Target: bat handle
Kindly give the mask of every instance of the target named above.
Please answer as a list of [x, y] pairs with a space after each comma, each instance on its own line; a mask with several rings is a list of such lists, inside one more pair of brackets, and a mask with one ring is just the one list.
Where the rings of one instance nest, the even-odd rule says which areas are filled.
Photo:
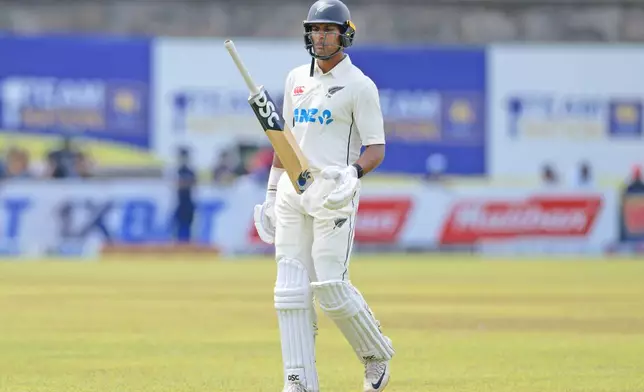
[[229, 39], [224, 42], [224, 45], [228, 51], [236, 65], [249, 89], [252, 97], [259, 94], [260, 90], [254, 82], [249, 72], [242, 61], [238, 53], [232, 40]]

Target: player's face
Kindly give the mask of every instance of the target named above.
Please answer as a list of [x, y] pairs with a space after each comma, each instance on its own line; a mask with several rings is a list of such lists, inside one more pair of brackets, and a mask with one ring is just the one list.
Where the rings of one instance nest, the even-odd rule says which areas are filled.
[[315, 24], [311, 26], [311, 37], [314, 47], [315, 52], [317, 55], [324, 56], [333, 54], [338, 49], [340, 42], [339, 36], [340, 32], [339, 26], [332, 24], [321, 23], [319, 24]]

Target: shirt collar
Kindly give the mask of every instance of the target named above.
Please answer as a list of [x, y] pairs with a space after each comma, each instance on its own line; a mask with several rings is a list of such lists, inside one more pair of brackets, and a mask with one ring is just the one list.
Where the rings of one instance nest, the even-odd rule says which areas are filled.
[[340, 76], [346, 73], [351, 67], [352, 63], [350, 58], [348, 54], [344, 54], [344, 58], [333, 68], [329, 72], [325, 74], [323, 72], [318, 65], [316, 60], [315, 63], [315, 75], [318, 76], [329, 75], [335, 78]]

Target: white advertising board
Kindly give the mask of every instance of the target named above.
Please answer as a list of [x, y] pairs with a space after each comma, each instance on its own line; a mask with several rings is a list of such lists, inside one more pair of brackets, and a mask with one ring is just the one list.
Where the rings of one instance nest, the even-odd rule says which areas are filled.
[[[614, 192], [555, 191], [499, 190], [472, 187], [445, 189], [433, 186], [392, 187], [371, 185], [364, 187], [359, 206], [355, 237], [358, 249], [376, 246], [380, 249], [396, 250], [453, 248], [474, 249], [493, 249], [493, 245], [513, 252], [552, 253], [600, 253], [615, 242], [618, 230], [618, 195]], [[167, 181], [138, 181], [62, 182], [18, 181], [4, 183], [0, 191], [0, 253], [7, 255], [31, 256], [60, 255], [68, 247], [74, 247], [80, 256], [100, 253], [101, 245], [108, 243], [126, 245], [169, 244], [172, 240], [172, 219], [176, 202], [172, 183]], [[265, 187], [246, 178], [229, 187], [199, 186], [195, 192], [197, 211], [193, 231], [193, 242], [215, 248], [228, 255], [268, 250], [259, 240], [252, 221], [253, 205], [263, 202]]]
[[644, 100], [644, 48], [636, 46], [548, 45], [494, 45], [488, 51], [488, 79], [490, 116], [488, 154], [489, 174], [493, 180], [538, 181], [544, 166], [551, 165], [565, 185], [576, 184], [580, 163], [587, 162], [596, 178], [611, 182], [624, 179], [628, 176], [633, 165], [644, 164], [643, 104]]
[[[260, 125], [248, 103], [249, 91], [223, 44], [225, 40], [174, 38], [162, 38], [157, 41], [153, 48], [153, 101], [155, 116], [153, 123], [155, 131], [154, 143], [157, 154], [171, 160], [176, 157], [178, 146], [189, 146], [193, 153], [193, 163], [200, 169], [211, 168], [218, 154], [238, 140], [249, 140], [269, 145]], [[280, 106], [287, 74], [292, 68], [309, 62], [310, 58], [301, 40], [287, 41], [236, 39], [234, 41], [243, 61], [251, 74], [256, 84], [264, 86]]]

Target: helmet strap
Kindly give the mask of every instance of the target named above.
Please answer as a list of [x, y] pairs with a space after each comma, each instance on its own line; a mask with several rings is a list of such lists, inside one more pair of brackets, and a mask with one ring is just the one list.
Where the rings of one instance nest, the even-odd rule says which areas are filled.
[[312, 57], [311, 62], [310, 73], [310, 77], [313, 77], [316, 58], [318, 60], [326, 60], [330, 59], [344, 49], [343, 46], [339, 46], [337, 50], [331, 54], [326, 56], [316, 56], [312, 50], [310, 53]]

